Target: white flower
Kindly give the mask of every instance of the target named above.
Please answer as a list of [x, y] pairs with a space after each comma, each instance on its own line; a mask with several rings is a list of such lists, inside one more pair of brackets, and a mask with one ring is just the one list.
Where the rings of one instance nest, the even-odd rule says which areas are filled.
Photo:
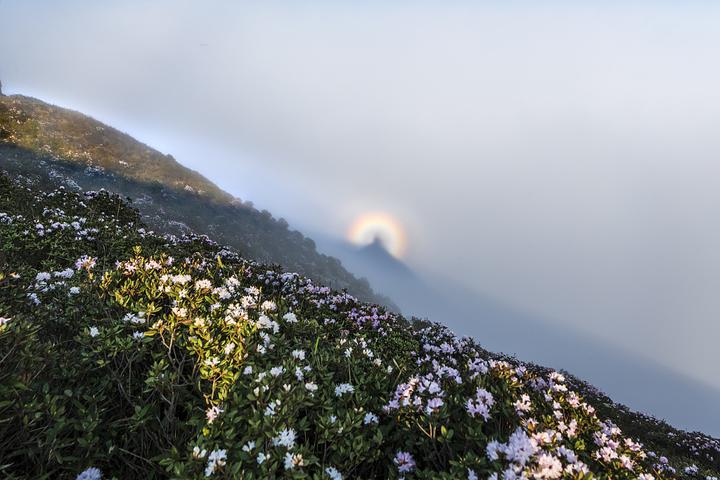
[[[621, 465], [626, 469], [632, 471], [634, 470], [634, 464], [631, 458], [626, 455], [621, 455], [619, 458]], [[690, 473], [687, 470], [686, 471], [686, 473]], [[691, 467], [686, 467], [689, 468]]]
[[91, 337], [96, 337], [98, 334], [99, 336], [99, 331], [97, 327], [94, 326], [90, 328], [89, 333]]
[[268, 300], [263, 302], [260, 307], [261, 310], [267, 312], [272, 312], [276, 310], [276, 304], [273, 302]]
[[415, 462], [411, 454], [407, 452], [398, 451], [394, 459], [394, 462], [398, 469], [399, 473], [404, 473], [412, 471], [415, 467]]
[[568, 463], [577, 463], [578, 459], [577, 456], [573, 450], [562, 445], [557, 449], [557, 453], [562, 456], [566, 459]]
[[266, 456], [263, 452], [259, 452], [256, 458], [257, 463], [260, 465], [265, 461], [267, 457]]
[[276, 377], [280, 375], [285, 372], [285, 371], [284, 367], [273, 367], [272, 369], [271, 367], [270, 374], [274, 377]]
[[76, 286], [69, 288], [69, 293], [72, 295], [76, 295], [80, 293], [80, 288]]
[[425, 409], [427, 414], [430, 415], [436, 412], [444, 405], [444, 401], [440, 398], [436, 397], [429, 400], [428, 401]]
[[530, 411], [531, 407], [531, 401], [529, 395], [525, 394], [522, 394], [521, 398], [513, 403], [516, 411], [519, 416], [523, 416], [525, 413]]
[[619, 457], [618, 456], [617, 452], [613, 449], [607, 446], [600, 448], [600, 450], [595, 452], [594, 455], [597, 459], [601, 459], [608, 463]]
[[273, 403], [272, 401], [266, 408], [264, 414], [265, 416], [270, 417], [275, 416], [276, 412], [275, 409], [280, 406], [281, 402], [277, 400]]
[[45, 282], [51, 279], [51, 274], [47, 272], [40, 272], [35, 277], [37, 282]]
[[290, 428], [286, 428], [279, 433], [280, 434], [273, 439], [273, 446], [283, 446], [289, 449], [293, 447], [295, 443], [296, 437], [296, 433], [294, 429]]
[[494, 400], [492, 394], [483, 388], [477, 387], [475, 398], [468, 399], [466, 405], [466, 409], [471, 416], [474, 417], [478, 415], [482, 416], [485, 420], [489, 420], [489, 412], [494, 403]]
[[66, 270], [54, 272], [54, 276], [67, 279], [71, 278], [74, 274], [74, 270], [70, 268], [64, 269]]
[[317, 391], [318, 387], [314, 382], [307, 382], [305, 385], [305, 387], [308, 391], [313, 392]]
[[225, 354], [228, 355], [234, 350], [236, 345], [232, 342], [231, 342], [227, 344], [224, 350]]
[[288, 470], [292, 469], [297, 466], [303, 466], [303, 458], [301, 454], [292, 454], [288, 451], [285, 456], [284, 465], [284, 469]]
[[215, 450], [210, 453], [209, 459], [224, 463], [224, 459], [226, 459], [226, 450], [222, 449], [224, 450]]
[[342, 383], [342, 384], [337, 385], [335, 389], [335, 395], [339, 397], [346, 393], [353, 393], [354, 391], [354, 387], [350, 384], [346, 383]]
[[542, 479], [552, 479], [561, 478], [563, 470], [562, 463], [555, 457], [549, 454], [542, 454], [537, 458], [538, 470], [535, 474], [535, 478]]
[[486, 448], [486, 452], [489, 459], [493, 461], [498, 459], [498, 453], [503, 453], [509, 461], [516, 463], [523, 466], [529, 461], [531, 457], [537, 453], [539, 449], [536, 441], [528, 436], [519, 426], [510, 437], [506, 444], [502, 444], [496, 441], [489, 442]]
[[212, 284], [210, 280], [204, 279], [202, 279], [195, 282], [195, 289], [198, 290], [209, 290], [212, 288]]
[[260, 329], [272, 329], [273, 333], [279, 333], [279, 324], [268, 317], [264, 315], [261, 315], [256, 323], [257, 327]]
[[342, 480], [343, 478], [341, 474], [336, 468], [332, 467], [328, 467], [325, 469], [325, 473], [329, 476], [331, 480]]
[[84, 269], [89, 271], [95, 266], [96, 262], [95, 258], [85, 255], [76, 260], [75, 265], [77, 270]]
[[47, 272], [41, 272], [37, 273], [35, 278], [37, 282], [45, 282], [51, 279], [51, 274]]
[[292, 352], [292, 356], [297, 359], [300, 360], [304, 360], [305, 358], [305, 352], [302, 350], [293, 350]]
[[283, 317], [283, 321], [284, 320], [288, 323], [296, 323], [299, 321], [298, 320], [295, 314], [291, 312], [287, 312]]
[[498, 452], [502, 451], [502, 444], [495, 440], [488, 442], [486, 449], [486, 453], [488, 458], [492, 461], [496, 461], [499, 457]]
[[684, 472], [689, 475], [693, 475], [697, 474], [699, 470], [698, 468], [694, 463], [693, 465], [687, 466], [684, 468]]
[[253, 373], [253, 369], [252, 366], [246, 366], [243, 371], [243, 374], [248, 375]]
[[193, 449], [193, 458], [198, 459], [203, 458], [207, 455], [207, 450], [203, 449], [201, 450], [199, 446], [195, 446]]
[[186, 275], [174, 275], [170, 277], [170, 280], [174, 283], [183, 285], [191, 281], [192, 277], [190, 275], [184, 274]]
[[255, 448], [256, 444], [255, 441], [249, 441], [247, 444], [242, 447], [242, 450], [246, 452], [250, 452], [251, 451]]
[[213, 293], [217, 295], [220, 299], [225, 300], [229, 299], [232, 295], [228, 289], [224, 287], [218, 287], [213, 289]]
[[10, 321], [12, 319], [5, 317], [0, 317], [0, 328], [2, 327]]
[[427, 389], [428, 393], [433, 395], [437, 393], [442, 391], [441, 387], [439, 386], [437, 382], [433, 381], [432, 381], [428, 384]]
[[206, 417], [208, 421], [209, 424], [213, 423], [213, 422], [224, 410], [217, 406], [213, 406], [207, 410], [206, 413]]
[[205, 476], [208, 477], [214, 473], [218, 468], [225, 465], [226, 461], [226, 450], [213, 450], [210, 454], [208, 458], [208, 462], [207, 466], [205, 470]]
[[133, 333], [133, 338], [137, 340], [144, 338], [145, 335], [144, 332], [141, 332], [137, 331]]
[[76, 480], [100, 480], [102, 477], [102, 473], [99, 469], [94, 467], [90, 467], [84, 471], [79, 474], [76, 478]]
[[364, 423], [365, 425], [373, 423], [377, 424], [379, 421], [378, 416], [370, 412], [365, 415], [364, 419]]

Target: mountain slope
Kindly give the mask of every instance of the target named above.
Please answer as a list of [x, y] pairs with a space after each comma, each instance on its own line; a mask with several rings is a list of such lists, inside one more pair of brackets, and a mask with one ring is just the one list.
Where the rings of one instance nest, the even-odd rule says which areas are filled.
[[395, 301], [406, 316], [430, 317], [436, 320], [435, 314], [440, 310], [446, 307], [445, 299], [422, 278], [403, 262], [389, 253], [379, 238], [365, 246], [356, 246], [345, 241], [333, 238], [318, 233], [314, 235], [318, 245], [319, 250], [341, 260], [344, 266], [355, 275], [368, 279], [378, 292], [391, 297]]
[[479, 294], [438, 275], [421, 275], [390, 254], [377, 242], [360, 248], [342, 241], [325, 237], [318, 234], [316, 238], [320, 250], [338, 258], [354, 274], [367, 278], [378, 292], [392, 297], [405, 315], [431, 319], [447, 326], [457, 333], [482, 339], [483, 347], [563, 370], [586, 379], [618, 401], [686, 429], [696, 429], [715, 435], [720, 434], [720, 391], [674, 371], [638, 354], [599, 340], [581, 331], [511, 307], [490, 297]]
[[235, 247], [248, 257], [266, 263], [280, 264], [334, 288], [347, 290], [359, 298], [396, 308], [389, 299], [376, 295], [367, 282], [355, 278], [335, 259], [318, 253], [312, 240], [289, 228], [286, 220], [273, 218], [270, 212], [258, 210], [223, 191], [198, 173], [182, 166], [169, 155], [164, 155], [127, 135], [77, 112], [57, 107], [29, 97], [15, 95], [0, 97], [0, 168], [13, 175], [23, 175], [45, 184], [51, 179], [77, 189], [89, 190], [103, 188], [134, 199], [146, 222], [152, 227], [163, 232], [179, 234], [194, 232], [206, 234], [214, 240]]
[[651, 433], [638, 428], [636, 440], [596, 413], [592, 389], [586, 386], [587, 399], [574, 391], [579, 382], [552, 371], [485, 351], [470, 339], [458, 339], [438, 323], [414, 322], [317, 285], [296, 274], [245, 261], [230, 250], [198, 237], [162, 237], [147, 233], [137, 212], [106, 192], [41, 191], [21, 180], [0, 175], [0, 434], [0, 471], [6, 479], [45, 478], [115, 478], [349, 478], [632, 479], [701, 478], [717, 474], [711, 457], [720, 454], [720, 441], [698, 435], [691, 447], [657, 450]]

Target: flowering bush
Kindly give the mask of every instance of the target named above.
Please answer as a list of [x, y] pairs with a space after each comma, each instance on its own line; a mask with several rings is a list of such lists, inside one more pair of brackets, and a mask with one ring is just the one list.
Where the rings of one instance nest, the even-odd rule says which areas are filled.
[[458, 339], [441, 325], [407, 321], [374, 305], [362, 304], [348, 294], [331, 291], [300, 276], [251, 262], [201, 237], [160, 237], [144, 230], [135, 211], [108, 193], [35, 192], [0, 176], [0, 261], [0, 472], [7, 478], [385, 478], [551, 479], [560, 478], [703, 478], [711, 475], [707, 461], [700, 467], [682, 459], [663, 460], [608, 420], [599, 418], [594, 407], [561, 374], [485, 352], [471, 339]]

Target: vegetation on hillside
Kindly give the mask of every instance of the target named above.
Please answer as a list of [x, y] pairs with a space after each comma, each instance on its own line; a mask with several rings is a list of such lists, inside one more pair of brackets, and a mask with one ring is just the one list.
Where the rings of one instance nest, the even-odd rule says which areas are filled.
[[284, 219], [275, 219], [267, 210], [259, 211], [249, 202], [243, 202], [233, 197], [196, 172], [182, 166], [171, 157], [138, 142], [129, 136], [80, 113], [57, 107], [29, 97], [14, 95], [0, 98], [0, 169], [12, 175], [23, 175], [45, 184], [51, 179], [79, 191], [105, 189], [133, 199], [145, 222], [153, 228], [164, 233], [183, 234], [194, 232], [205, 234], [215, 241], [232, 246], [249, 258], [266, 263], [276, 263], [303, 274], [323, 284], [341, 290], [345, 289], [363, 300], [380, 303], [397, 310], [390, 300], [374, 293], [366, 280], [356, 278], [345, 269], [337, 259], [317, 253], [315, 242], [290, 228]]
[[[642, 431], [636, 417], [615, 411], [618, 426], [598, 413], [601, 395], [560, 373], [487, 352], [470, 339], [458, 339], [439, 324], [408, 321], [380, 307], [316, 284], [301, 276], [244, 259], [204, 237], [149, 234], [138, 213], [118, 197], [105, 192], [81, 193], [62, 188], [46, 192], [0, 175], [0, 475], [12, 479], [73, 478], [369, 478], [614, 479], [713, 478], [720, 450], [716, 442], [695, 453]], [[585, 390], [586, 397], [575, 391], [575, 385]]]

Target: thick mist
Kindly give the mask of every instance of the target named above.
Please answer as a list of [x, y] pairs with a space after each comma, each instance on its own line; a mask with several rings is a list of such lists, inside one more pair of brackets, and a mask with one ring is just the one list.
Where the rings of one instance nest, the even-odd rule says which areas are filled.
[[448, 326], [457, 333], [479, 339], [483, 347], [489, 350], [514, 355], [523, 360], [564, 370], [582, 379], [588, 380], [607, 394], [615, 401], [665, 420], [673, 425], [691, 431], [701, 431], [716, 435], [720, 432], [720, 416], [715, 414], [720, 403], [720, 390], [666, 368], [654, 360], [645, 358], [630, 350], [621, 348], [587, 333], [552, 322], [536, 313], [523, 310], [487, 295], [477, 293], [438, 274], [427, 275], [414, 271], [391, 256], [379, 242], [363, 247], [359, 247], [317, 234], [313, 235], [321, 251], [336, 257], [351, 271], [368, 279], [374, 288], [393, 299], [407, 317], [431, 318]]
[[[262, 2], [66, 2], [3, 0], [0, 4], [0, 76], [5, 92], [31, 95], [88, 113], [168, 153], [236, 195], [289, 220], [294, 227], [339, 238], [356, 215], [369, 210], [385, 210], [405, 226], [409, 240], [408, 266], [443, 279], [460, 291], [486, 295], [572, 335], [579, 334], [607, 348], [662, 367], [712, 389], [720, 389], [720, 248], [720, 134], [720, 68], [716, 62], [720, 8], [708, 2], [545, 2], [541, 8], [534, 2]], [[482, 318], [465, 315], [453, 327], [482, 339]], [[582, 345], [564, 341], [566, 362], [580, 357]], [[638, 387], [619, 382], [630, 399]], [[678, 399], [676, 409], [691, 408]]]

